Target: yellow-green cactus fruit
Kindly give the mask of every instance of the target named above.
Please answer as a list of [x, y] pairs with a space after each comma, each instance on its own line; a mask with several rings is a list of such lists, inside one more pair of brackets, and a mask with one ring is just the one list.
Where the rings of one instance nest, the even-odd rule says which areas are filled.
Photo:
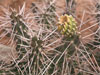
[[64, 14], [66, 15], [61, 16], [59, 19], [59, 21], [57, 25], [58, 27], [58, 29], [62, 35], [64, 35], [68, 37], [72, 37], [72, 36], [76, 35], [77, 31], [77, 24], [74, 18], [70, 15]]

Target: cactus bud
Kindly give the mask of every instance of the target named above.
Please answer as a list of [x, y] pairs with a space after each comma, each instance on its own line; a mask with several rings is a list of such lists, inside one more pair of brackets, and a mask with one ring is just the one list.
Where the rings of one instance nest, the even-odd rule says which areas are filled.
[[59, 30], [61, 34], [65, 35], [67, 37], [71, 37], [75, 35], [76, 35], [77, 31], [77, 25], [75, 19], [70, 15], [64, 14], [66, 15], [61, 16], [59, 19], [58, 26], [58, 30]]

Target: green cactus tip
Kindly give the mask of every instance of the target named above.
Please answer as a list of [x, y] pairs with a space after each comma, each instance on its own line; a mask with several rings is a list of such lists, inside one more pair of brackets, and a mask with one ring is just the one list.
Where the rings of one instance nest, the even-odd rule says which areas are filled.
[[58, 27], [58, 29], [62, 35], [64, 35], [68, 37], [72, 37], [72, 36], [76, 35], [77, 31], [77, 24], [74, 18], [70, 15], [64, 14], [66, 15], [62, 15], [59, 19], [59, 21], [57, 25]]

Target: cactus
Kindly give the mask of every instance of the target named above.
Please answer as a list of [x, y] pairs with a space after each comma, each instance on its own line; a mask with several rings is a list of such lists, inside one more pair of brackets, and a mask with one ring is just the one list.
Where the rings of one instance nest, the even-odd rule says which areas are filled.
[[[17, 60], [16, 58], [15, 61], [17, 62], [12, 62], [12, 63], [9, 67], [9, 64], [7, 68], [9, 69], [6, 71], [5, 70], [0, 72], [2, 73], [2, 72], [4, 73], [11, 74], [13, 73], [17, 75], [21, 75], [34, 74], [38, 74], [40, 72], [39, 68], [43, 68], [43, 62], [41, 61], [42, 57], [41, 53], [42, 45], [42, 40], [39, 40], [36, 36], [30, 37], [30, 36], [27, 31], [28, 31], [28, 27], [23, 23], [24, 22], [20, 20], [22, 19], [21, 15], [17, 15], [17, 14], [16, 12], [12, 12], [11, 16], [10, 17], [12, 20], [12, 29], [13, 33], [12, 31], [13, 35], [11, 36], [15, 37], [14, 39], [16, 42], [16, 50], [18, 54]], [[17, 65], [19, 66], [16, 66]]]
[[[42, 10], [45, 12], [39, 12], [42, 11], [38, 9], [41, 9], [37, 7], [35, 3], [32, 3], [32, 10], [33, 14], [37, 14], [36, 15], [35, 19], [39, 25], [41, 23], [46, 25], [45, 26], [45, 27], [50, 28], [51, 23], [53, 26], [55, 23], [56, 17], [55, 12], [56, 10], [54, 2], [53, 4], [50, 4], [49, 0], [47, 6], [46, 4], [47, 7]], [[37, 15], [38, 15], [38, 16], [37, 17]]]
[[[72, 60], [74, 59], [69, 59], [74, 57], [72, 56], [74, 55], [76, 51], [76, 47], [78, 47], [80, 42], [79, 38], [79, 34], [77, 34], [77, 25], [75, 19], [73, 17], [66, 14], [60, 17], [57, 25], [58, 29], [58, 30], [62, 36], [63, 34], [64, 36], [62, 40], [63, 41], [65, 41], [65, 43], [62, 45], [56, 48], [54, 48], [62, 54], [59, 54], [58, 57], [57, 55], [54, 61], [56, 65], [56, 67], [53, 63], [51, 66], [49, 70], [49, 72], [51, 75], [53, 71], [54, 72], [55, 70], [59, 70], [58, 71], [57, 73], [54, 74], [59, 75], [64, 75], [65, 74], [65, 70], [63, 70], [67, 67], [63, 65], [65, 65], [70, 64], [68, 66], [71, 70], [70, 74], [74, 74], [75, 68], [77, 67], [77, 63], [79, 62]], [[66, 42], [68, 41], [69, 41], [71, 42]]]
[[[31, 12], [28, 12], [27, 15], [23, 16], [23, 14], [20, 14], [14, 11], [12, 11], [8, 19], [11, 25], [11, 34], [10, 32], [7, 36], [9, 35], [9, 37], [13, 37], [16, 44], [16, 51], [18, 55], [17, 58], [12, 61], [11, 60], [11, 64], [5, 64], [5, 62], [1, 61], [0, 62], [0, 71], [0, 75], [4, 74], [7, 75], [89, 75], [91, 74], [96, 75], [100, 72], [98, 67], [100, 66], [99, 60], [99, 56], [100, 58], [98, 51], [97, 54], [93, 54], [100, 44], [99, 36], [97, 33], [94, 41], [95, 42], [90, 42], [86, 44], [83, 44], [80, 38], [81, 38], [78, 29], [78, 23], [77, 23], [75, 18], [71, 15], [67, 15], [70, 13], [60, 16], [58, 19], [58, 15], [56, 13], [56, 8], [54, 3], [52, 2], [51, 2], [45, 6], [48, 6], [41, 9], [41, 10], [45, 11], [41, 13], [40, 8], [37, 7], [35, 3], [32, 3]], [[33, 36], [33, 31], [36, 34], [34, 35]], [[34, 28], [29, 28], [30, 25], [30, 27], [32, 26]], [[29, 22], [31, 23], [26, 23], [26, 21]], [[97, 64], [95, 61], [96, 58]], [[21, 9], [21, 13], [23, 12]], [[33, 21], [35, 22], [33, 25]], [[70, 0], [65, 0], [68, 1]], [[57, 23], [57, 27], [56, 25]]]
[[[18, 61], [19, 61], [23, 59], [23, 61], [19, 62], [19, 66], [21, 66], [21, 69], [22, 73], [20, 72], [17, 73], [26, 75], [31, 73], [32, 74], [38, 74], [36, 73], [40, 72], [38, 65], [39, 66], [41, 67], [39, 68], [44, 67], [42, 65], [41, 58], [42, 56], [40, 50], [42, 47], [41, 43], [42, 45], [42, 40], [38, 40], [36, 36], [35, 36], [31, 38], [30, 37], [28, 34], [27, 29], [28, 31], [28, 27], [20, 20], [19, 15], [17, 17], [14, 11], [11, 15], [11, 17], [12, 21], [17, 23], [18, 24], [14, 24], [12, 28], [14, 28], [14, 32], [13, 32], [15, 35], [15, 40], [17, 40], [16, 44], [17, 43], [16, 49], [18, 52], [19, 57], [15, 60]], [[24, 40], [20, 38], [23, 37], [27, 39], [29, 40]], [[27, 55], [28, 56], [24, 58], [24, 57], [27, 53], [29, 54]], [[27, 69], [24, 69], [23, 65], [24, 66], [27, 65], [25, 68]], [[28, 47], [25, 48], [24, 46], [30, 46], [27, 48]], [[28, 66], [28, 62], [30, 66], [31, 65], [29, 68]], [[29, 53], [27, 52], [29, 51], [32, 53]], [[37, 71], [32, 71], [35, 69]], [[32, 60], [33, 58], [33, 62]]]

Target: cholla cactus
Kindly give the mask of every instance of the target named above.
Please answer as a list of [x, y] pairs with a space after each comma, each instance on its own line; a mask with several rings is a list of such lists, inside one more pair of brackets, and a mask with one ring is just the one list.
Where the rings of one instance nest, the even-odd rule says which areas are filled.
[[[7, 75], [13, 75], [11, 74], [20, 75], [29, 75], [33, 74], [34, 75], [38, 75], [40, 71], [40, 69], [44, 68], [43, 66], [44, 64], [42, 58], [43, 55], [41, 54], [42, 50], [42, 40], [41, 40], [34, 35], [35, 36], [30, 35], [28, 31], [29, 31], [29, 28], [27, 24], [26, 26], [26, 23], [22, 15], [21, 15], [15, 11], [12, 11], [11, 15], [10, 16], [12, 28], [12, 33], [10, 33], [10, 36], [14, 37], [14, 41], [16, 42], [15, 52], [16, 51], [18, 56], [17, 57], [17, 58], [13, 60], [17, 61], [15, 63], [12, 59], [11, 63], [3, 66], [5, 68], [1, 69], [0, 70], [0, 75], [4, 73]], [[3, 63], [2, 61], [1, 65]], [[17, 63], [18, 67], [16, 65]]]
[[[30, 38], [31, 36], [28, 33], [27, 31], [28, 31], [28, 27], [25, 25], [23, 21], [21, 21], [21, 15], [17, 15], [16, 12], [12, 12], [12, 13], [10, 17], [11, 17], [12, 20], [12, 25], [14, 26], [12, 28], [15, 31], [13, 32], [15, 34], [15, 39], [17, 42], [16, 42], [17, 46], [16, 46], [16, 50], [17, 50], [19, 56], [16, 61], [21, 61], [21, 62], [19, 62], [20, 64], [17, 65], [22, 66], [20, 67], [22, 72], [19, 72], [17, 70], [13, 72], [16, 72], [16, 75], [18, 73], [18, 74], [29, 74], [29, 71], [30, 71], [31, 74], [35, 73], [34, 74], [37, 74], [38, 72], [40, 72], [39, 67], [37, 65], [39, 65], [41, 67], [43, 66], [42, 63], [40, 59], [43, 59], [41, 58], [42, 56], [40, 51], [42, 47], [42, 40], [40, 40], [36, 36], [34, 36], [32, 38]], [[25, 67], [26, 68], [26, 70], [23, 70], [24, 67], [23, 66], [27, 65], [27, 67]], [[35, 66], [31, 66], [30, 67], [28, 66], [29, 65], [33, 64], [34, 65], [35, 64]], [[30, 51], [30, 53], [28, 54], [28, 51]], [[27, 54], [27, 56], [25, 57], [25, 54]], [[25, 38], [24, 40], [21, 37]], [[29, 70], [29, 68], [31, 67], [31, 69]], [[13, 70], [17, 68], [13, 68]], [[35, 69], [35, 71], [32, 70]], [[25, 39], [27, 39], [26, 41]], [[33, 59], [33, 61], [31, 61]], [[39, 64], [37, 64], [38, 62]], [[15, 65], [13, 66], [14, 67]], [[28, 46], [26, 47], [26, 46]], [[25, 58], [23, 59], [23, 58]], [[37, 60], [39, 60], [37, 61]], [[28, 63], [28, 65], [27, 64]], [[31, 45], [30, 45], [31, 44]], [[22, 60], [22, 61], [21, 60]], [[28, 70], [27, 69], [28, 69]], [[11, 71], [11, 70], [10, 70]], [[32, 71], [32, 72], [31, 72]]]
[[61, 33], [62, 34], [66, 36], [67, 37], [73, 37], [71, 36], [76, 35], [77, 31], [77, 24], [74, 18], [70, 15], [64, 14], [66, 15], [61, 16], [59, 19], [59, 21], [57, 25], [58, 25], [58, 29]]

